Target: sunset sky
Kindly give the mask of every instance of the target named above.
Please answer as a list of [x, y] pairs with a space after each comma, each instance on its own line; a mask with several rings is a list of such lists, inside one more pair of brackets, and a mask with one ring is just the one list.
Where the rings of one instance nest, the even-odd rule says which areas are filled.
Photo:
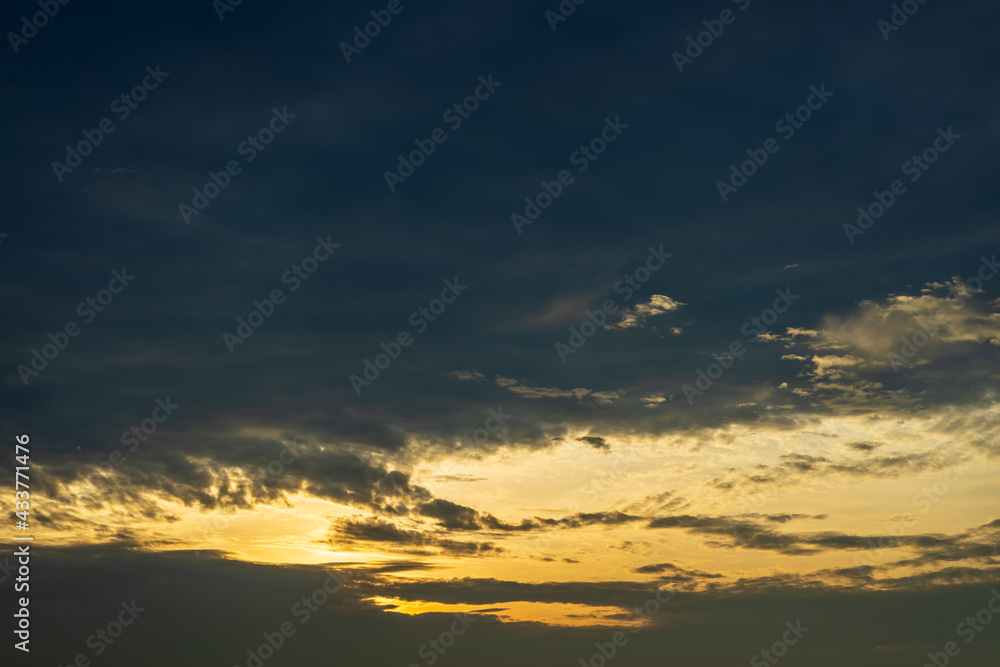
[[[959, 667], [995, 666], [1000, 646], [1000, 581], [1000, 295], [998, 19], [995, 2], [909, 3], [895, 15], [892, 3], [653, 2], [267, 3], [65, 4], [33, 32], [24, 28], [39, 3], [10, 2], [1, 15], [9, 50], [2, 60], [3, 178], [8, 204], [1, 226], [3, 492], [11, 536], [31, 534], [31, 654], [12, 649], [16, 542], [0, 553], [6, 665], [70, 665], [82, 654], [95, 665], [379, 666], [741, 665], [921, 667], [939, 653]], [[31, 530], [14, 528], [15, 435], [30, 435]], [[92, 639], [132, 601], [144, 610], [112, 643]], [[295, 605], [333, 573], [344, 583], [308, 615]], [[261, 659], [259, 646], [286, 621], [296, 631]]]

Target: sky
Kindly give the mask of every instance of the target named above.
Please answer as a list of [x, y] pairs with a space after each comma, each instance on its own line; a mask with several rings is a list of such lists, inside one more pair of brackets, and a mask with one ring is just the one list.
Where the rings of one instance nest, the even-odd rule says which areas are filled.
[[[1000, 241], [996, 157], [1000, 142], [998, 8], [986, 0], [917, 3], [609, 2], [264, 2], [88, 3], [16, 0], [0, 12], [8, 49], [0, 64], [1, 170], [7, 205], [0, 227], [1, 491], [10, 515], [0, 574], [8, 664], [29, 665], [484, 665], [731, 665], [988, 666], [1000, 655], [1000, 372]], [[20, 608], [30, 609], [29, 641], [15, 633]], [[18, 581], [18, 557], [28, 545], [30, 575]]]

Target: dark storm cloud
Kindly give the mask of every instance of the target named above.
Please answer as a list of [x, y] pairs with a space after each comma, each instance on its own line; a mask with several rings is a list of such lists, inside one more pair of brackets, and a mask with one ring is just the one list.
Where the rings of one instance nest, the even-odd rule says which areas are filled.
[[[147, 611], [100, 659], [107, 665], [172, 665], [195, 654], [200, 662], [244, 664], [247, 647], [259, 645], [263, 632], [272, 632], [285, 620], [296, 624], [297, 632], [271, 662], [276, 665], [316, 665], [328, 663], [330, 644], [336, 645], [338, 659], [361, 664], [408, 663], [421, 645], [438, 636], [454, 619], [446, 613], [410, 617], [380, 611], [365, 599], [374, 596], [470, 605], [482, 614], [471, 632], [455, 645], [454, 658], [499, 667], [513, 660], [529, 661], [540, 655], [564, 656], [589, 655], [595, 641], [604, 640], [609, 630], [540, 628], [535, 624], [497, 623], [489, 618], [514, 601], [554, 602], [617, 607], [624, 613], [644, 604], [654, 593], [650, 585], [615, 581], [530, 584], [497, 580], [405, 581], [363, 568], [339, 567], [347, 583], [302, 626], [289, 611], [328, 576], [321, 567], [264, 566], [186, 552], [147, 554], [125, 545], [37, 551], [36, 557], [46, 572], [33, 591], [38, 600], [50, 601], [32, 609], [38, 640], [34, 658], [52, 664], [66, 663], [79, 652], [90, 652], [84, 643], [103, 619], [111, 620], [121, 600], [134, 600]], [[812, 630], [800, 656], [812, 664], [831, 667], [849, 655], [868, 654], [875, 645], [899, 644], [918, 656], [935, 646], [925, 639], [951, 630], [958, 619], [981, 609], [997, 580], [986, 572], [967, 569], [885, 582], [890, 590], [875, 593], [844, 591], [809, 576], [760, 577], [727, 584], [708, 584], [708, 590], [678, 592], [620, 657], [625, 665], [646, 664], [662, 657], [664, 643], [670, 643], [670, 655], [692, 660], [754, 653], [783, 629], [785, 620], [799, 618]], [[998, 649], [995, 637], [987, 632], [968, 648], [970, 659], [984, 658]], [[881, 655], [875, 664], [903, 667], [908, 661]], [[725, 648], [715, 641], [720, 626], [728, 628]], [[492, 646], [519, 647], [496, 657]], [[844, 629], [842, 619], [852, 618], [857, 626]], [[392, 643], [365, 639], [392, 635]], [[899, 613], [916, 605], [921, 614]], [[836, 572], [822, 571], [820, 577], [836, 576]], [[71, 599], [64, 595], [65, 590], [77, 591]]]
[[[4, 98], [12, 100], [3, 165], [13, 190], [4, 265], [7, 303], [4, 402], [19, 414], [7, 426], [42, 433], [52, 452], [94, 451], [146, 416], [154, 398], [171, 395], [185, 407], [170, 427], [199, 429], [210, 415], [299, 430], [327, 441], [398, 452], [415, 436], [449, 448], [480, 426], [485, 409], [510, 400], [509, 389], [459, 386], [447, 374], [462, 367], [557, 391], [629, 392], [615, 407], [522, 400], [515, 420], [481, 447], [546, 446], [566, 423], [586, 419], [612, 432], [628, 427], [655, 434], [735, 421], [773, 421], [765, 412], [724, 406], [757, 401], [752, 384], [787, 381], [795, 374], [774, 345], [758, 344], [696, 406], [647, 409], [640, 399], [653, 393], [678, 394], [706, 355], [741, 337], [740, 324], [768, 304], [767, 295], [788, 282], [791, 258], [802, 300], [776, 327], [814, 325], [823, 313], [954, 273], [999, 239], [979, 222], [979, 197], [947, 197], [947, 191], [991, 192], [979, 161], [996, 138], [986, 104], [931, 111], [923, 102], [927, 90], [960, 90], [969, 98], [993, 99], [983, 58], [964, 49], [989, 4], [930, 8], [887, 45], [873, 26], [879, 11], [865, 4], [791, 9], [756, 6], [682, 76], [670, 58], [706, 13], [639, 2], [613, 9], [586, 8], [554, 34], [536, 8], [424, 6], [403, 14], [349, 66], [336, 46], [371, 9], [355, 3], [329, 8], [294, 3], [268, 8], [243, 6], [220, 24], [210, 7], [159, 7], [155, 17], [100, 7], [76, 17], [94, 30], [56, 20], [5, 66]], [[614, 283], [642, 262], [648, 246], [663, 243], [675, 256], [628, 305], [662, 294], [687, 303], [685, 335], [668, 337], [638, 329], [601, 332], [564, 366], [552, 349], [567, 327], [526, 323], [558, 302], [583, 298], [570, 324], [613, 293]], [[953, 124], [971, 137], [891, 212], [908, 218], [906, 238], [898, 239], [888, 218], [851, 248], [839, 225], [940, 124]], [[742, 153], [773, 131], [772, 124], [821, 81], [836, 95], [729, 204], [721, 204], [713, 185]], [[521, 238], [508, 216], [568, 163], [570, 153], [597, 133], [608, 114], [631, 126]], [[52, 176], [50, 161], [108, 112], [108, 103], [157, 62], [171, 75], [61, 184]], [[443, 121], [440, 114], [490, 72], [503, 84], [396, 193], [390, 193], [381, 174]], [[176, 208], [236, 154], [236, 146], [285, 105], [298, 117], [188, 226]], [[15, 373], [48, 338], [123, 265], [138, 277], [26, 388]], [[470, 287], [358, 398], [347, 381], [397, 335], [455, 276]], [[220, 338], [276, 287], [289, 297], [231, 356]], [[328, 235], [342, 247], [293, 293], [280, 277]], [[297, 36], [292, 50], [260, 49], [285, 30]], [[525, 53], [513, 58], [506, 35], [523, 38]], [[827, 280], [828, 272], [847, 263], [864, 268]], [[852, 48], [830, 47], [846, 32], [858, 37]], [[172, 31], [191, 37], [184, 49], [165, 37]], [[115, 46], [90, 42], [110, 34], [126, 37]], [[765, 66], [773, 60], [797, 63], [784, 70]], [[764, 67], [767, 85], [749, 85]]]
[[[414, 504], [431, 499], [430, 491], [412, 483], [409, 474], [371, 462], [356, 453], [330, 450], [314, 442], [297, 441], [290, 436], [280, 439], [214, 435], [206, 435], [196, 440], [165, 433], [151, 438], [118, 465], [111, 465], [106, 454], [103, 459], [72, 460], [46, 465], [46, 475], [37, 481], [40, 491], [66, 502], [78, 502], [81, 508], [93, 511], [119, 505], [133, 508], [144, 503], [152, 503], [147, 494], [156, 494], [205, 509], [249, 509], [260, 503], [271, 504], [283, 501], [289, 494], [300, 492], [339, 503], [386, 514], [406, 513]], [[73, 484], [91, 483], [100, 493], [74, 501], [71, 489]]]

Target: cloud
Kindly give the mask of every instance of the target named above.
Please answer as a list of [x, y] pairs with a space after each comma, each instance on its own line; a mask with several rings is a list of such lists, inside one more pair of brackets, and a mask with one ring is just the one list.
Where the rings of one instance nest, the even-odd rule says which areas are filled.
[[480, 528], [479, 513], [470, 508], [440, 499], [436, 499], [418, 507], [417, 512], [422, 516], [437, 519], [441, 527], [451, 530], [475, 530]]
[[[675, 659], [694, 664], [706, 657], [719, 664], [732, 664], [737, 656], [753, 655], [788, 615], [789, 599], [806, 627], [834, 629], [796, 647], [803, 662], [821, 667], [844, 664], [845, 656], [872, 656], [872, 646], [896, 645], [908, 648], [904, 654], [926, 654], [927, 638], [982, 608], [996, 582], [996, 569], [959, 566], [924, 574], [874, 580], [855, 568], [825, 569], [810, 573], [749, 576], [733, 581], [671, 563], [651, 563], [643, 574], [662, 577], [659, 586], [677, 592], [664, 609], [641, 628], [646, 641], [630, 643], [629, 653], [638, 664], [656, 664], [668, 644]], [[151, 622], [134, 624], [106, 656], [125, 664], [137, 657], [151, 667], [175, 666], [195, 651], [205, 664], [231, 664], [245, 659], [248, 644], [285, 620], [302, 621], [290, 613], [291, 606], [322, 584], [332, 566], [270, 565], [243, 562], [208, 553], [199, 558], [188, 552], [149, 553], [122, 545], [99, 547], [42, 549], [33, 555], [47, 576], [39, 578], [37, 596], [57, 600], [59, 591], [72, 590], [91, 605], [41, 605], [31, 613], [41, 627], [60, 627], [60, 634], [31, 648], [39, 664], [59, 664], [84, 649], [82, 640], [94, 632], [96, 618], [112, 621], [122, 601], [135, 599]], [[581, 645], [592, 651], [595, 627], [555, 628], [534, 622], [499, 621], [490, 615], [518, 604], [579, 605], [578, 613], [611, 606], [623, 616], [652, 598], [657, 583], [609, 579], [527, 582], [481, 577], [433, 578], [433, 566], [408, 558], [394, 563], [340, 563], [334, 568], [346, 584], [329, 598], [281, 651], [294, 664], [311, 665], [335, 643], [345, 664], [407, 664], [417, 659], [417, 650], [453, 622], [452, 609], [473, 613], [476, 628], [455, 643], [453, 656], [486, 667], [510, 665], [510, 656], [493, 648], [511, 644], [536, 655], [579, 656]], [[979, 664], [990, 664], [998, 642], [987, 632], [962, 652]], [[434, 604], [440, 613], [394, 614], [392, 606], [375, 604], [374, 597]], [[906, 664], [877, 656], [853, 662], [862, 665]], [[724, 643], [714, 642], [720, 622], [733, 629]], [[923, 614], [900, 613], [913, 606], [917, 599]], [[393, 641], [361, 641], [357, 638], [393, 636]], [[408, 570], [421, 573], [420, 578], [394, 576]], [[850, 631], [839, 632], [845, 618], [852, 619]], [[178, 635], [191, 638], [183, 644], [169, 639]], [[194, 618], [184, 611], [192, 608], [203, 611]]]
[[600, 450], [607, 451], [611, 450], [608, 444], [606, 439], [602, 437], [590, 436], [584, 436], [577, 438], [577, 441], [586, 443], [595, 449]]
[[528, 399], [563, 398], [573, 398], [580, 402], [591, 402], [601, 405], [609, 405], [627, 394], [623, 390], [609, 391], [598, 391], [582, 388], [577, 388], [568, 390], [549, 387], [535, 387], [523, 385], [517, 380], [498, 376], [495, 380], [496, 384], [511, 392]]
[[808, 556], [827, 551], [865, 551], [869, 554], [861, 559], [869, 564], [881, 560], [884, 552], [899, 549], [909, 549], [917, 552], [920, 556], [888, 563], [886, 567], [930, 565], [959, 560], [978, 560], [984, 563], [992, 563], [1000, 533], [1000, 520], [951, 535], [925, 534], [887, 536], [883, 535], [853, 535], [832, 531], [808, 533], [782, 533], [747, 519], [754, 515], [732, 516], [677, 515], [653, 519], [646, 526], [650, 529], [682, 529], [708, 538], [705, 543], [709, 546], [731, 549], [738, 548], [771, 551], [791, 556]]
[[704, 572], [706, 571], [685, 569], [671, 563], [660, 563], [641, 566], [632, 570], [636, 573], [641, 574], [661, 574], [657, 581], [677, 584], [678, 583], [725, 578], [723, 574]]
[[[895, 403], [900, 406], [914, 403], [921, 388], [936, 390], [944, 375], [963, 375], [965, 382], [981, 386], [990, 379], [976, 371], [979, 345], [1000, 346], [1000, 304], [975, 300], [983, 290], [969, 287], [959, 276], [940, 282], [927, 282], [916, 295], [892, 294], [880, 301], [864, 300], [850, 314], [824, 316], [816, 329], [790, 328], [779, 338], [790, 351], [782, 358], [807, 364], [804, 374], [812, 386], [794, 388], [794, 393], [803, 397], [827, 398], [842, 404], [858, 405], [874, 401]], [[888, 388], [906, 382], [911, 390]]]
[[502, 549], [488, 542], [475, 542], [452, 540], [439, 533], [403, 529], [393, 523], [373, 517], [357, 519], [342, 518], [334, 521], [329, 542], [334, 548], [340, 549], [357, 544], [373, 543], [388, 551], [399, 550], [409, 554], [428, 555], [427, 548], [438, 549], [441, 553], [454, 556], [472, 556], [502, 553]]
[[455, 475], [436, 475], [430, 479], [436, 482], [475, 482], [484, 481], [488, 478], [465, 474], [459, 474]]
[[666, 491], [649, 495], [636, 502], [630, 504], [624, 508], [626, 512], [636, 513], [645, 516], [649, 516], [671, 511], [676, 511], [684, 508], [692, 503], [687, 497], [679, 496], [674, 491]]
[[[778, 463], [774, 465], [759, 463], [753, 467], [753, 471], [714, 479], [709, 483], [716, 488], [726, 490], [745, 490], [761, 486], [782, 486], [799, 482], [806, 476], [828, 479], [842, 476], [862, 478], [893, 479], [929, 471], [941, 470], [960, 465], [971, 458], [968, 454], [928, 450], [921, 452], [910, 452], [880, 456], [868, 456], [862, 460], [848, 459], [832, 460], [824, 456], [800, 453], [781, 454]], [[879, 446], [868, 443], [852, 443], [847, 446], [854, 450], [869, 453]]]
[[[652, 317], [672, 312], [687, 304], [676, 301], [670, 297], [664, 295], [654, 294], [647, 303], [639, 303], [631, 308], [623, 308], [618, 315], [619, 322], [606, 324], [606, 328], [612, 330], [621, 330], [644, 326], [647, 320]], [[681, 333], [680, 329], [675, 327], [671, 331], [677, 334]]]
[[662, 393], [660, 393], [641, 398], [641, 400], [644, 405], [649, 408], [654, 408], [666, 402], [667, 400]]
[[[488, 513], [484, 513], [443, 499], [435, 499], [416, 508], [412, 515], [391, 520], [376, 516], [336, 518], [331, 522], [329, 544], [335, 548], [356, 547], [366, 550], [365, 543], [378, 544], [380, 549], [399, 550], [412, 555], [430, 555], [430, 548], [452, 556], [500, 554], [505, 550], [492, 542], [461, 541], [450, 538], [453, 533], [477, 533], [495, 538], [533, 531], [569, 530], [595, 526], [614, 526], [644, 521], [645, 517], [615, 511], [579, 513], [556, 519], [542, 518], [522, 519], [520, 523], [505, 522]], [[434, 519], [434, 524], [420, 523], [421, 518]]]
[[485, 379], [484, 375], [474, 370], [470, 371], [466, 370], [458, 370], [450, 372], [449, 375], [461, 381], [478, 380]]
[[162, 435], [158, 447], [133, 458], [109, 472], [103, 471], [95, 465], [56, 461], [49, 464], [44, 486], [50, 497], [75, 505], [74, 485], [85, 484], [93, 487], [89, 510], [105, 512], [112, 507], [136, 507], [142, 498], [158, 497], [209, 510], [223, 511], [252, 509], [259, 504], [283, 504], [290, 494], [303, 493], [344, 505], [386, 514], [406, 512], [408, 507], [431, 498], [430, 491], [412, 483], [409, 473], [391, 469], [351, 452], [338, 451], [314, 441], [302, 442], [293, 437], [274, 439], [235, 435], [218, 435], [207, 433], [198, 441], [187, 441], [177, 448], [162, 446], [168, 439]]

